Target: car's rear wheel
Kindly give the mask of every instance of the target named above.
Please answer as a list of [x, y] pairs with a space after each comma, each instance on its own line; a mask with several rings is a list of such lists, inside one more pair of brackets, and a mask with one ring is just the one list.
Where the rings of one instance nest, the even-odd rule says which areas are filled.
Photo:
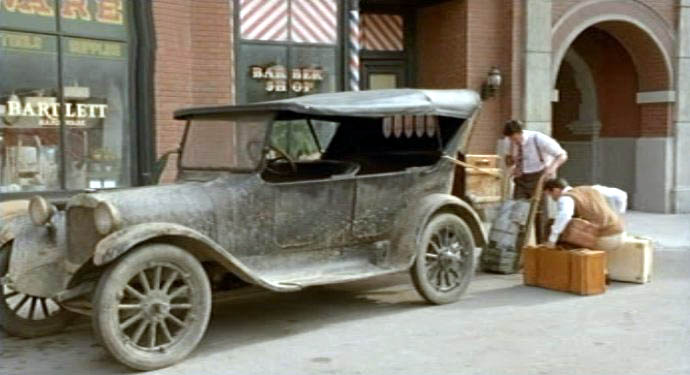
[[168, 366], [181, 360], [193, 351], [204, 335], [209, 320], [211, 308], [211, 292], [209, 280], [201, 264], [194, 256], [175, 246], [163, 244], [149, 244], [135, 249], [111, 266], [100, 278], [93, 302], [94, 309], [92, 320], [96, 335], [111, 354], [122, 363], [136, 370], [151, 370]]
[[[0, 326], [11, 335], [26, 338], [32, 338], [45, 336], [57, 333], [64, 329], [75, 316], [75, 314], [62, 308], [57, 302], [52, 299], [28, 295], [15, 290], [10, 285], [3, 285], [0, 289]], [[0, 248], [0, 277], [4, 277], [8, 271], [12, 247], [11, 243]]]
[[454, 214], [442, 213], [434, 216], [427, 224], [422, 234], [419, 244], [415, 262], [411, 270], [412, 280], [418, 292], [428, 301], [434, 304], [445, 304], [457, 301], [466, 290], [471, 280], [474, 267], [474, 253], [475, 245], [471, 230], [464, 221]]

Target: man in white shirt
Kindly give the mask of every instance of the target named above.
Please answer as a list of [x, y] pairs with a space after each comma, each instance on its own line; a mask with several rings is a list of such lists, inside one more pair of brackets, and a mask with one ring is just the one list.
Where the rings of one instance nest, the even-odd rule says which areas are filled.
[[565, 179], [551, 179], [545, 183], [544, 188], [545, 193], [550, 195], [558, 203], [558, 211], [546, 246], [554, 247], [560, 235], [573, 217], [577, 216], [596, 224], [601, 228], [597, 244], [597, 250], [614, 250], [621, 246], [626, 236], [621, 219], [618, 215], [625, 213], [627, 206], [627, 193], [622, 190], [599, 185], [589, 186], [570, 187]]
[[[513, 168], [511, 173], [514, 177], [515, 187], [513, 194], [513, 199], [531, 199], [540, 178], [545, 173], [548, 179], [555, 177], [557, 170], [567, 159], [567, 152], [551, 137], [542, 133], [523, 129], [522, 122], [512, 119], [505, 124], [503, 134], [510, 142], [510, 150], [506, 158], [506, 164]], [[537, 218], [537, 240], [542, 242], [546, 222], [548, 218], [546, 200], [542, 199], [540, 207], [540, 213]]]

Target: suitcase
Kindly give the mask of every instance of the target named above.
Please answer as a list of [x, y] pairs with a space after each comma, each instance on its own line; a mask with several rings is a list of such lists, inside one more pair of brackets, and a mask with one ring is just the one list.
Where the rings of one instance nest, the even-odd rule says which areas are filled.
[[606, 275], [607, 259], [605, 251], [591, 250], [577, 250], [571, 251], [570, 288], [570, 292], [582, 295], [591, 295], [604, 293], [606, 289]]
[[583, 250], [567, 251], [560, 249], [552, 249], [540, 246], [528, 246], [523, 249], [524, 269], [523, 278], [525, 285], [537, 286], [549, 289], [584, 295], [599, 294], [605, 292], [606, 286], [605, 282], [606, 254], [602, 251]]
[[653, 245], [651, 240], [644, 238], [631, 236], [626, 239], [621, 247], [615, 250], [607, 252], [609, 277], [611, 280], [638, 283], [647, 283], [651, 280], [653, 265]]
[[528, 246], [523, 249], [523, 260], [524, 264], [523, 275], [523, 280], [526, 285], [537, 286], [560, 291], [570, 291], [570, 251], [551, 249], [539, 246], [534, 247]]
[[597, 241], [599, 228], [598, 226], [585, 220], [577, 218], [572, 218], [559, 237], [558, 242], [574, 246], [577, 248], [595, 249]]

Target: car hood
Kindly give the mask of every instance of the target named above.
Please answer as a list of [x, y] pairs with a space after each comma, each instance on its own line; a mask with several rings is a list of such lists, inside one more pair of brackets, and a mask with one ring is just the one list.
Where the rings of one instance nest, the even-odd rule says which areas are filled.
[[117, 209], [122, 219], [122, 227], [151, 222], [162, 222], [178, 224], [193, 228], [207, 235], [214, 237], [214, 225], [215, 221], [214, 206], [208, 194], [209, 183], [180, 183], [182, 184], [164, 185], [118, 190], [104, 192], [79, 194], [71, 199], [68, 204], [68, 209], [75, 207], [83, 207], [94, 208], [101, 202], [108, 202]]

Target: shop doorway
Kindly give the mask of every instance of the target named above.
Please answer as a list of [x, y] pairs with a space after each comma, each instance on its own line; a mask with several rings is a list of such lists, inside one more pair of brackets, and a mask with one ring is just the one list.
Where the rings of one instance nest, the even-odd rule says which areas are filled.
[[362, 85], [364, 90], [387, 89], [407, 87], [405, 65], [403, 61], [387, 60], [365, 60], [362, 64]]

